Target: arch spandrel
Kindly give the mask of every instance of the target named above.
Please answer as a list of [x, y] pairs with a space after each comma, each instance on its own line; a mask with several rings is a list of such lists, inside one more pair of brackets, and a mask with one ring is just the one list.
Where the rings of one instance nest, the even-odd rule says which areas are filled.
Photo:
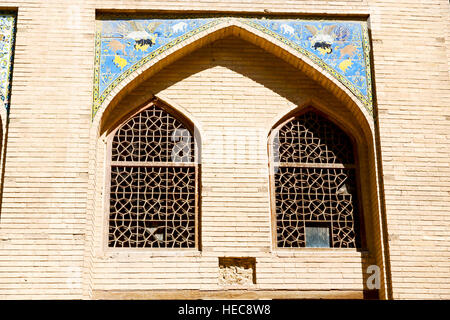
[[351, 104], [358, 106], [368, 121], [372, 119], [372, 93], [370, 72], [369, 47], [366, 23], [361, 21], [330, 21], [307, 19], [278, 19], [233, 17], [193, 18], [172, 17], [149, 19], [121, 19], [99, 20], [97, 24], [94, 88], [93, 119], [100, 109], [102, 114], [105, 108], [120, 97], [122, 92], [127, 92], [142, 81], [180, 57], [211, 42], [229, 35], [234, 35], [251, 42], [261, 47], [292, 64], [329, 89], [337, 96]]

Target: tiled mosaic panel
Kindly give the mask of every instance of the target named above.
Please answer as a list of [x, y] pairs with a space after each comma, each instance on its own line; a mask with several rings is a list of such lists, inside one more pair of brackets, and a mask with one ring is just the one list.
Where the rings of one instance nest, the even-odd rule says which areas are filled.
[[290, 19], [284, 20], [262, 19], [251, 19], [249, 23], [262, 31], [279, 39], [298, 50], [321, 65], [324, 64], [331, 68], [330, 73], [340, 80], [343, 78], [353, 85], [349, 88], [359, 97], [369, 99], [370, 80], [368, 77], [370, 72], [367, 63], [366, 58], [368, 58], [367, 45], [364, 32], [364, 25], [362, 22], [344, 21], [338, 21]]
[[[367, 31], [365, 23], [357, 21], [332, 21], [305, 19], [233, 18], [284, 43], [305, 55], [328, 72], [351, 90], [367, 107], [371, 112], [372, 104], [369, 62], [369, 51]], [[178, 18], [133, 19], [129, 18], [99, 20], [96, 40], [95, 75], [93, 115], [109, 93], [129, 74], [174, 45], [181, 42], [230, 18], [217, 17]]]
[[12, 64], [14, 37], [15, 19], [15, 15], [11, 14], [0, 13], [0, 105], [2, 105], [6, 108], [9, 108], [9, 100], [10, 84]]

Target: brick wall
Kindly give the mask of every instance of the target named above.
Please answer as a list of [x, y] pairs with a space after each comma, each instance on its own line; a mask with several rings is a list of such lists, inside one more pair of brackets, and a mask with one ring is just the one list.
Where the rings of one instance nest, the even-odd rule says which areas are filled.
[[[449, 64], [448, 1], [433, 1], [426, 5], [419, 1], [303, 1], [299, 2], [239, 1], [230, 6], [230, 2], [208, 1], [79, 1], [76, 6], [70, 1], [5, 1], [0, 7], [18, 8], [17, 36], [0, 221], [0, 298], [77, 298], [106, 297], [109, 290], [139, 295], [153, 289], [217, 289], [217, 257], [237, 254], [257, 257], [258, 280], [255, 289], [265, 290], [284, 289], [317, 291], [339, 289], [345, 292], [360, 292], [363, 284], [363, 266], [375, 258], [355, 251], [279, 253], [271, 250], [266, 148], [259, 146], [256, 159], [250, 159], [245, 149], [234, 149], [237, 130], [249, 146], [255, 132], [261, 134], [274, 118], [315, 96], [335, 112], [344, 111], [344, 106], [327, 91], [288, 64], [253, 45], [236, 38], [225, 38], [203, 48], [165, 68], [126, 96], [118, 108], [134, 105], [154, 94], [183, 107], [201, 125], [203, 146], [203, 221], [203, 252], [183, 255], [109, 251], [104, 248], [104, 215], [101, 201], [95, 198], [102, 189], [103, 166], [92, 167], [92, 145], [101, 146], [92, 130], [90, 116], [92, 98], [95, 9], [237, 11], [370, 15], [383, 170], [393, 298], [450, 298], [450, 259], [449, 252], [450, 228], [449, 103], [450, 89]], [[222, 134], [224, 145], [233, 151], [233, 161], [217, 161], [214, 146], [218, 128]], [[104, 148], [96, 150], [96, 164], [102, 163]]]

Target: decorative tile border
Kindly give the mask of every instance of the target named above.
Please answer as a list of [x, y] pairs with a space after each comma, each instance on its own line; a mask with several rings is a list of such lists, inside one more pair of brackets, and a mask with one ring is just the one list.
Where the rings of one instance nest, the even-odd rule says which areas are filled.
[[13, 56], [13, 52], [15, 37], [15, 23], [16, 15], [13, 13], [4, 13], [0, 12], [0, 102], [9, 112], [10, 95], [11, 87], [11, 83], [12, 73], [11, 75]]
[[[188, 17], [182, 16], [166, 17], [156, 16], [152, 18], [105, 18], [98, 20], [96, 33], [95, 52], [94, 92], [92, 116], [93, 119], [99, 107], [115, 87], [129, 75], [162, 53], [176, 45], [197, 34], [227, 21], [231, 17]], [[270, 37], [282, 42], [307, 57], [343, 84], [364, 104], [368, 111], [372, 115], [372, 90], [370, 70], [370, 49], [368, 31], [366, 22], [360, 21], [347, 21], [288, 18], [248, 17], [234, 17], [237, 21], [266, 34]]]
[[367, 23], [345, 21], [345, 22], [317, 20], [285, 20], [277, 21], [261, 19], [244, 19], [243, 22], [255, 28], [286, 44], [310, 59], [347, 87], [364, 105], [372, 115], [372, 93], [370, 69], [370, 50]]

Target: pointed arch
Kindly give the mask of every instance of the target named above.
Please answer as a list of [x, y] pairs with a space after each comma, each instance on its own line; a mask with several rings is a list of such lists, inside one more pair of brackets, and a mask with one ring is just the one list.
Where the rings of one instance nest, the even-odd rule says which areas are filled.
[[274, 242], [277, 248], [296, 247], [361, 248], [361, 235], [360, 214], [358, 206], [358, 197], [360, 192], [357, 190], [356, 155], [352, 138], [343, 130], [319, 111], [310, 107], [305, 109], [284, 121], [275, 128], [271, 134], [270, 145], [272, 167], [271, 174], [273, 216], [274, 222]]
[[147, 79], [166, 66], [194, 51], [219, 39], [232, 35], [236, 36], [257, 46], [282, 59], [301, 71], [330, 91], [350, 109], [360, 117], [364, 118], [368, 123], [373, 122], [372, 116], [361, 101], [347, 88], [328, 72], [305, 55], [282, 42], [234, 18], [229, 18], [222, 20], [214, 26], [199, 33], [194, 37], [188, 38], [182, 41], [150, 60], [121, 80], [106, 98], [98, 106], [94, 106], [93, 117], [93, 121], [94, 125], [101, 118], [117, 105], [122, 98]]
[[107, 178], [105, 206], [108, 217], [108, 237], [107, 242], [109, 248], [157, 248], [194, 249], [199, 247], [199, 220], [198, 187], [199, 174], [197, 158], [198, 150], [195, 143], [194, 128], [190, 121], [158, 99], [154, 99], [119, 121], [113, 129], [109, 131], [107, 142]]

